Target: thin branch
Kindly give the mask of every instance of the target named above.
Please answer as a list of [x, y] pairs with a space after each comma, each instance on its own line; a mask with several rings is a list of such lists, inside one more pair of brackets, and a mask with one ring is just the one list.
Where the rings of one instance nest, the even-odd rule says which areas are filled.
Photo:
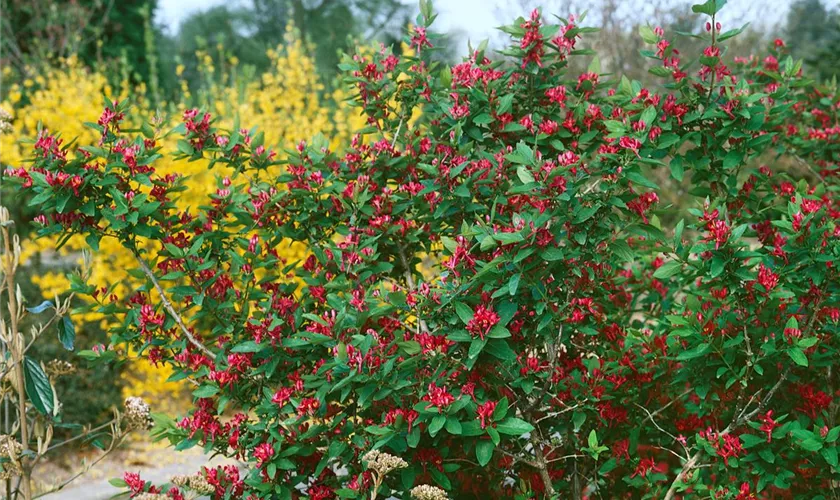
[[394, 148], [400, 132], [402, 127], [404, 118], [401, 118], [391, 144], [391, 148], [393, 149]]
[[546, 461], [547, 464], [550, 463], [561, 461], [574, 458], [585, 458], [585, 455], [575, 454], [570, 454], [572, 455], [567, 455], [560, 457], [547, 460]]
[[77, 440], [91, 435], [96, 432], [112, 425], [114, 421], [112, 420], [95, 428], [90, 429], [75, 436], [64, 441], [52, 445], [45, 451], [47, 452], [51, 451], [55, 449], [66, 445]]
[[215, 360], [216, 355], [203, 344], [189, 331], [180, 315], [171, 304], [157, 279], [147, 264], [135, 250], [133, 252], [137, 261], [148, 278], [153, 284], [160, 296], [164, 307], [175, 320], [180, 329], [191, 343], [210, 358]]
[[534, 468], [537, 469], [539, 468], [538, 464], [534, 461], [527, 459], [523, 458], [519, 455], [514, 454], [507, 451], [501, 448], [496, 449], [512, 459], [516, 462], [522, 463]]
[[[403, 247], [399, 244], [397, 245], [402, 265], [405, 269], [404, 273], [408, 286], [411, 291], [416, 291], [417, 287], [412, 274], [410, 265]], [[418, 325], [422, 332], [428, 334], [429, 330], [425, 320], [422, 319], [418, 310], [417, 317]]]
[[32, 497], [33, 500], [61, 490], [76, 479], [88, 472], [100, 462], [113, 452], [119, 444], [123, 441], [123, 436], [118, 439], [113, 439], [108, 449], [95, 460], [88, 465], [84, 467], [76, 473], [59, 484]]
[[668, 436], [674, 441], [678, 441], [676, 437], [671, 433], [662, 428], [656, 421], [653, 414], [649, 411], [643, 406], [639, 404], [634, 402], [634, 405], [641, 409], [648, 415], [644, 421], [650, 420], [657, 429]]

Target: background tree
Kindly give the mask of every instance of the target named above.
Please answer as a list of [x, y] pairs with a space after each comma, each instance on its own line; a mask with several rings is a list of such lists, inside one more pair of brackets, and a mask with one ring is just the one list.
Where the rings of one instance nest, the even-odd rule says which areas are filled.
[[840, 48], [840, 16], [836, 10], [827, 8], [821, 0], [796, 0], [791, 6], [787, 17], [786, 34], [785, 40], [794, 56], [802, 58], [813, 74], [821, 79], [829, 79], [837, 73], [840, 60], [840, 53], [836, 50]]

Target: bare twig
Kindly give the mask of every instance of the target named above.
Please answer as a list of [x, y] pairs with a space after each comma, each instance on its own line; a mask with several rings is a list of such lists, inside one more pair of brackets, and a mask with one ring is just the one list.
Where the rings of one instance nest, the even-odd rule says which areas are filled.
[[[404, 274], [407, 283], [411, 291], [416, 291], [417, 287], [412, 274], [410, 265], [403, 247], [398, 244], [398, 250], [402, 265], [405, 269]], [[420, 316], [419, 311], [417, 311], [417, 316], [418, 326], [422, 331], [424, 333], [429, 333], [428, 327], [425, 321]]]
[[134, 253], [135, 257], [144, 273], [151, 282], [159, 294], [164, 307], [174, 319], [181, 330], [187, 338], [188, 341], [210, 358], [215, 359], [216, 355], [211, 351], [190, 332], [179, 313], [175, 309], [167, 297], [159, 282], [147, 264], [135, 250]]

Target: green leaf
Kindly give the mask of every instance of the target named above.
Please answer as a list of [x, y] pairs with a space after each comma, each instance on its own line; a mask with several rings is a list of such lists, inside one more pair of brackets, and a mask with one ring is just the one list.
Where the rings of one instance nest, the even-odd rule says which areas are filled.
[[590, 63], [587, 69], [587, 72], [594, 73], [600, 75], [601, 71], [601, 66], [599, 57], [596, 55]]
[[476, 358], [481, 352], [484, 348], [487, 342], [487, 338], [483, 340], [479, 338], [474, 338], [470, 346], [468, 354], [469, 358]]
[[724, 158], [723, 163], [723, 169], [726, 170], [732, 169], [742, 163], [743, 155], [740, 151], [734, 150], [730, 150]]
[[465, 304], [457, 301], [453, 303], [457, 314], [463, 323], [466, 324], [474, 317], [474, 313], [470, 307]]
[[488, 464], [492, 458], [495, 447], [494, 443], [490, 440], [482, 439], [476, 445], [476, 457], [479, 465], [484, 466]]
[[231, 350], [231, 352], [238, 353], [248, 353], [259, 352], [260, 348], [259, 344], [252, 340], [248, 340], [237, 344]]
[[24, 367], [25, 391], [27, 396], [37, 411], [44, 415], [52, 415], [55, 409], [55, 398], [53, 389], [46, 374], [43, 370], [40, 364], [26, 355], [23, 362]]
[[674, 245], [675, 249], [681, 244], [683, 231], [684, 231], [685, 223], [684, 219], [681, 219], [677, 224], [675, 229], [674, 238]]
[[573, 419], [574, 431], [577, 432], [581, 427], [585, 421], [587, 417], [585, 413], [581, 412], [575, 412], [573, 415]]
[[403, 342], [398, 342], [398, 346], [405, 352], [409, 355], [414, 355], [418, 354], [422, 351], [422, 347], [418, 342], [414, 341], [401, 341]]
[[815, 438], [809, 438], [796, 443], [805, 450], [813, 452], [818, 451], [823, 448], [823, 444]]
[[565, 257], [562, 249], [558, 247], [551, 247], [542, 252], [542, 258], [547, 261], [556, 261], [561, 260]]
[[491, 249], [495, 247], [497, 243], [495, 239], [491, 235], [487, 235], [481, 240], [480, 245], [480, 250], [483, 252]]
[[521, 273], [516, 273], [518, 274], [513, 275], [510, 280], [508, 284], [509, 293], [511, 296], [516, 295], [521, 277], [522, 277]]
[[68, 316], [63, 316], [58, 323], [58, 337], [62, 345], [67, 351], [74, 351], [74, 343], [76, 335], [74, 325]]
[[511, 109], [514, 97], [513, 93], [502, 96], [499, 100], [499, 105], [497, 111], [498, 114], [502, 114], [505, 113]]
[[526, 166], [520, 165], [517, 169], [517, 175], [519, 179], [523, 184], [527, 184], [534, 183], [535, 179], [533, 175]]
[[589, 207], [585, 207], [579, 210], [573, 222], [573, 223], [578, 224], [583, 222], [591, 218], [600, 209], [601, 205], [599, 202]]
[[654, 44], [658, 42], [659, 37], [654, 33], [653, 29], [649, 26], [646, 25], [639, 28], [639, 33], [644, 42], [648, 44]]
[[512, 335], [508, 329], [500, 324], [496, 324], [490, 331], [487, 336], [489, 338], [499, 338], [497, 339], [508, 338], [512, 336]]
[[193, 391], [193, 395], [197, 398], [207, 398], [211, 397], [215, 395], [219, 392], [219, 386], [211, 385], [207, 384], [209, 385], [204, 385]]
[[697, 4], [692, 6], [692, 11], [695, 13], [706, 14], [710, 16], [714, 15], [721, 10], [726, 3], [726, 0], [708, 0], [702, 4]]
[[668, 278], [675, 275], [680, 272], [682, 267], [682, 263], [678, 261], [668, 261], [662, 265], [653, 273], [653, 277], [659, 279], [663, 279]]
[[684, 169], [683, 162], [681, 158], [677, 157], [672, 159], [669, 165], [672, 177], [678, 182], [682, 182], [684, 175]]
[[497, 424], [496, 428], [499, 433], [503, 434], [519, 436], [534, 430], [533, 426], [524, 420], [514, 417], [508, 417]]
[[599, 446], [598, 445], [598, 441], [596, 432], [593, 428], [590, 433], [588, 437], [588, 447], [592, 449], [594, 449]]
[[[508, 412], [509, 407], [509, 403], [507, 397], [503, 397], [498, 403], [494, 411], [492, 416], [494, 421], [498, 421], [504, 419]], [[840, 427], [837, 428], [840, 432]]]
[[796, 364], [800, 366], [807, 367], [809, 364], [808, 360], [801, 348], [796, 347], [792, 347], [786, 351], [788, 355]]
[[446, 419], [445, 427], [448, 433], [455, 435], [460, 435], [462, 432], [462, 425], [460, 421], [455, 416], [451, 416]]
[[758, 455], [765, 461], [769, 463], [774, 463], [775, 461], [775, 456], [771, 449], [764, 448], [764, 449], [759, 450]]
[[761, 444], [766, 443], [766, 439], [762, 437], [750, 434], [743, 434], [739, 436], [743, 443], [745, 448], [750, 448]]
[[635, 255], [629, 245], [623, 240], [616, 240], [610, 245], [613, 252], [622, 262], [631, 262], [635, 259]]
[[428, 429], [430, 436], [435, 436], [444, 426], [447, 420], [445, 415], [441, 415], [439, 414], [434, 417], [429, 425]]
[[700, 357], [706, 354], [712, 347], [708, 344], [700, 344], [691, 349], [686, 350], [679, 354], [676, 358], [678, 360], [688, 360]]
[[500, 233], [495, 233], [493, 236], [496, 240], [503, 244], [509, 244], [524, 241], [524, 238], [521, 233], [517, 232], [504, 232]]

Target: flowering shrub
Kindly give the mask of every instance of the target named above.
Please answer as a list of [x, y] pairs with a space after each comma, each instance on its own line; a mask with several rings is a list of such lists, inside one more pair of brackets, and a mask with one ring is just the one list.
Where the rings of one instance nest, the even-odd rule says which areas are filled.
[[[97, 294], [95, 285], [74, 282], [74, 292], [95, 294], [92, 309], [114, 320], [113, 343], [130, 345], [194, 383], [194, 408], [179, 421], [157, 417], [156, 433], [181, 449], [197, 445], [248, 464], [202, 471], [216, 498], [493, 497], [622, 497], [809, 498], [834, 486], [838, 478], [835, 384], [840, 291], [834, 261], [840, 251], [836, 176], [838, 135], [836, 92], [809, 82], [778, 40], [766, 58], [723, 61], [724, 42], [740, 30], [723, 31], [715, 16], [723, 2], [711, 0], [692, 9], [709, 18], [698, 68], [687, 65], [661, 28], [640, 30], [663, 86], [652, 90], [624, 78], [605, 82], [596, 57], [583, 75], [566, 74], [567, 58], [590, 55], [579, 43], [588, 30], [574, 17], [552, 26], [538, 11], [502, 29], [514, 38], [505, 60], [491, 61], [481, 48], [451, 70], [428, 62], [436, 39], [427, 29], [434, 17], [426, 1], [407, 40], [416, 55], [358, 54], [342, 64], [368, 123], [347, 149], [335, 152], [321, 135], [281, 155], [265, 148], [260, 131], [221, 126], [205, 111], [187, 110], [175, 131], [146, 126], [141, 137], [122, 128], [126, 102], [109, 104], [95, 128], [100, 140], [70, 151], [53, 135], [39, 135], [30, 168], [13, 171], [43, 211], [41, 234], [81, 234], [92, 247], [116, 240], [131, 253], [144, 285], [124, 295]], [[175, 134], [180, 136], [173, 156], [227, 168], [201, 206], [180, 206], [185, 178], [156, 170]], [[687, 191], [685, 208], [661, 206], [657, 181], [662, 170]], [[157, 486], [127, 474], [131, 494], [182, 498], [187, 492], [178, 484]], [[281, 241], [304, 244], [308, 254], [297, 262], [280, 262]], [[416, 271], [420, 256], [431, 256], [437, 267], [431, 279]], [[783, 157], [795, 159], [798, 169], [776, 168]]]

